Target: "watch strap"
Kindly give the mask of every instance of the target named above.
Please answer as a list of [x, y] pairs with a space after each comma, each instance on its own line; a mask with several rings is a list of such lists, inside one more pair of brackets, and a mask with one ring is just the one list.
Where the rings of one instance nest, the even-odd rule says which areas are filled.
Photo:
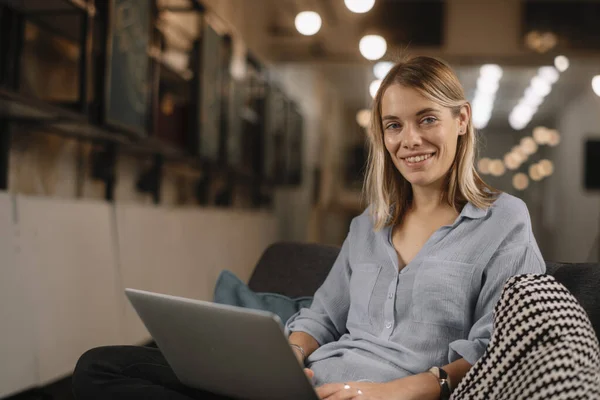
[[449, 400], [451, 395], [451, 390], [450, 381], [447, 372], [443, 369], [439, 367], [434, 367], [429, 370], [437, 379], [440, 385], [440, 400]]

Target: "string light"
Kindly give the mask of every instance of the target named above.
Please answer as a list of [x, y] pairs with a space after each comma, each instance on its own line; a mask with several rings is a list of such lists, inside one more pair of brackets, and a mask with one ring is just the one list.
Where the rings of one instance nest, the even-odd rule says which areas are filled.
[[356, 116], [356, 120], [359, 125], [364, 128], [367, 128], [370, 122], [371, 116], [371, 110], [369, 109], [363, 109], [358, 111]]
[[347, 8], [354, 13], [365, 13], [371, 10], [375, 4], [375, 0], [344, 0], [344, 2]]
[[373, 81], [372, 81], [369, 87], [369, 91], [371, 96], [374, 98], [376, 95], [382, 82], [381, 80], [375, 80]]
[[311, 36], [315, 34], [320, 30], [322, 23], [321, 17], [318, 13], [311, 11], [305, 11], [298, 14], [295, 19], [295, 26], [299, 33], [306, 36]]
[[523, 173], [518, 173], [513, 176], [512, 184], [513, 182], [513, 187], [518, 190], [521, 191], [525, 190], [529, 185], [529, 178]]
[[379, 59], [384, 56], [387, 50], [387, 43], [384, 38], [378, 35], [365, 35], [360, 41], [359, 45], [359, 49], [361, 53], [366, 59], [374, 61]]
[[486, 174], [484, 175], [490, 174], [490, 172], [489, 168], [491, 160], [488, 158], [483, 158], [479, 160], [477, 165], [478, 169], [478, 171], [482, 174]]

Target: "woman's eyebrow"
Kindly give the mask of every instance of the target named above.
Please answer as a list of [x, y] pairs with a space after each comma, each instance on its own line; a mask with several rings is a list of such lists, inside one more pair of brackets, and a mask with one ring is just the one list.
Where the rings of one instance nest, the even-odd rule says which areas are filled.
[[[439, 113], [440, 111], [441, 110], [434, 108], [428, 107], [416, 112], [416, 114], [414, 115], [419, 116], [427, 113], [434, 112]], [[393, 120], [398, 119], [398, 117], [393, 115], [387, 115], [382, 117], [382, 121], [389, 120]]]
[[432, 112], [439, 112], [441, 111], [435, 108], [427, 107], [429, 108], [425, 108], [419, 111], [414, 115], [419, 116], [421, 116], [420, 115]]

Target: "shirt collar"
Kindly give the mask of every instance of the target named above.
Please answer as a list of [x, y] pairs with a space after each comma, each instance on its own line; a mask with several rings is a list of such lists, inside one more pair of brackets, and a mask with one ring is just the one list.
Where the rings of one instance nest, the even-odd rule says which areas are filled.
[[471, 219], [478, 219], [487, 216], [489, 209], [489, 208], [482, 209], [477, 207], [470, 202], [468, 202], [463, 208], [460, 215]]

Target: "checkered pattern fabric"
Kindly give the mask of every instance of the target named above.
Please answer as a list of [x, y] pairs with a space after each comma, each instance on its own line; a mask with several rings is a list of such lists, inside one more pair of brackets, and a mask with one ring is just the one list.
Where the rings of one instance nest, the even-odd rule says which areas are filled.
[[507, 281], [494, 311], [494, 330], [485, 354], [472, 368], [453, 393], [451, 400], [490, 400], [595, 399], [600, 399], [600, 353], [598, 340], [586, 313], [569, 291], [551, 275], [518, 275]]

